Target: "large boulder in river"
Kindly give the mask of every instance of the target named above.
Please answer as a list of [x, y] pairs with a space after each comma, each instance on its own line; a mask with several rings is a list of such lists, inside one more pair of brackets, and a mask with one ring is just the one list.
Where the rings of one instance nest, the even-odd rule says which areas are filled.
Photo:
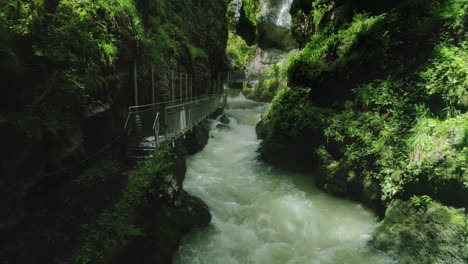
[[209, 130], [208, 125], [204, 122], [203, 122], [193, 127], [193, 128], [190, 132], [186, 133], [185, 138], [183, 144], [187, 153], [187, 154], [192, 155], [200, 151], [205, 147], [208, 142], [209, 134]]

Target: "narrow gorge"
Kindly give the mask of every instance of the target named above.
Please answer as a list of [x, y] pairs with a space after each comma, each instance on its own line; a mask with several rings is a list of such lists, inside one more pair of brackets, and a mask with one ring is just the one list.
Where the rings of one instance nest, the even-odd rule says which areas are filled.
[[306, 175], [282, 170], [258, 160], [257, 150], [259, 142], [255, 133], [255, 125], [268, 105], [255, 103], [240, 97], [228, 98], [229, 131], [215, 129], [219, 121], [212, 120], [211, 140], [203, 151], [189, 158], [187, 162], [187, 174], [184, 184], [184, 189], [206, 202], [212, 214], [212, 220], [209, 226], [197, 230], [186, 236], [173, 263], [279, 263], [373, 263], [393, 263], [390, 258], [366, 245], [377, 223], [374, 214], [358, 204], [332, 197], [315, 188], [312, 179]]
[[1, 161], [0, 166], [0, 264], [54, 263], [257, 264], [367, 264], [468, 264], [468, 2], [464, 0], [150, 0], [0, 0], [0, 74], [4, 87], [0, 102]]

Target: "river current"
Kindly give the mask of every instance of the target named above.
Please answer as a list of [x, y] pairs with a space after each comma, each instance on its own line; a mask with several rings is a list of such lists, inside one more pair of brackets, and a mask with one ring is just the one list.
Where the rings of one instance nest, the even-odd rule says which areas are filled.
[[374, 215], [357, 203], [333, 197], [315, 188], [311, 175], [303, 175], [280, 170], [258, 160], [256, 151], [260, 142], [256, 137], [255, 126], [267, 106], [250, 101], [240, 96], [229, 100], [230, 109], [225, 110], [231, 121], [231, 131], [218, 131], [215, 127], [220, 122], [212, 121], [211, 137], [208, 144], [202, 152], [188, 158], [188, 169], [183, 188], [193, 195], [199, 197], [210, 207], [212, 220], [208, 227], [194, 230], [184, 238], [178, 251], [174, 258], [174, 263], [181, 264], [195, 263], [200, 264], [284, 264], [289, 263], [306, 264], [310, 263], [331, 264], [345, 263], [354, 264], [375, 264], [392, 263], [387, 257], [369, 247], [366, 243], [377, 223]]

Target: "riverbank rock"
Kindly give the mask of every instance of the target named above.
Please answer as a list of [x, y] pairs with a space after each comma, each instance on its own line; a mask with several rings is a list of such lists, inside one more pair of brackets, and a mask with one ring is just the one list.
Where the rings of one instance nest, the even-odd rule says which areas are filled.
[[463, 211], [444, 206], [435, 202], [423, 206], [409, 201], [395, 200], [386, 211], [385, 218], [381, 225], [375, 231], [372, 240], [370, 241], [371, 245], [388, 254], [403, 264], [449, 263], [467, 263], [468, 259], [468, 245], [467, 241], [468, 227], [468, 222], [467, 215]]
[[140, 222], [139, 227], [144, 230], [144, 235], [137, 238], [127, 247], [121, 252], [125, 253], [116, 258], [117, 263], [127, 264], [125, 263], [171, 263], [173, 254], [177, 251], [179, 245], [185, 234], [194, 228], [203, 227], [209, 224], [211, 220], [211, 215], [209, 209], [203, 201], [184, 192], [184, 196], [179, 206], [175, 207], [171, 205], [163, 205], [146, 210], [146, 214], [140, 216]]
[[209, 129], [208, 124], [204, 121], [194, 127], [193, 128], [190, 132], [186, 133], [185, 138], [185, 140], [183, 140], [183, 144], [187, 153], [187, 154], [192, 155], [200, 151], [202, 151], [208, 142], [209, 134]]

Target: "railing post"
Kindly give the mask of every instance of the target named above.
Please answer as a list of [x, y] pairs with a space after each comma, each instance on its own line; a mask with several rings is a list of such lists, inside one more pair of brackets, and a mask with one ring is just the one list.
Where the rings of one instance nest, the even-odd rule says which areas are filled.
[[217, 87], [217, 82], [215, 79], [213, 87], [213, 94], [214, 96], [216, 85]]
[[151, 65], [151, 82], [152, 96], [152, 100], [153, 108], [154, 110], [155, 98], [155, 85], [154, 81], [155, 83], [154, 72], [154, 65]]
[[230, 78], [231, 72], [228, 72], [227, 81], [228, 85], [230, 81]]
[[215, 88], [216, 86], [217, 88], [218, 89], [221, 84], [221, 72], [218, 72], [218, 75], [217, 86], [215, 84]]
[[155, 140], [155, 153], [159, 147], [159, 113], [157, 113], [155, 117], [155, 120], [153, 125]]
[[135, 106], [138, 106], [138, 92], [137, 75], [137, 64], [136, 59], [134, 59], [133, 70], [133, 77], [134, 95], [134, 102]]
[[190, 92], [191, 102], [193, 99], [193, 75], [191, 75], [190, 84]]
[[182, 79], [182, 73], [179, 74], [180, 80], [179, 79], [180, 87], [180, 98], [182, 101], [183, 97], [182, 84], [183, 80]]
[[185, 88], [186, 92], [186, 99], [188, 99], [188, 75], [186, 72], [185, 77], [185, 87], [186, 89]]
[[171, 71], [171, 83], [172, 95], [171, 97], [172, 101], [175, 101], [175, 88], [174, 77], [174, 73], [172, 69]]

